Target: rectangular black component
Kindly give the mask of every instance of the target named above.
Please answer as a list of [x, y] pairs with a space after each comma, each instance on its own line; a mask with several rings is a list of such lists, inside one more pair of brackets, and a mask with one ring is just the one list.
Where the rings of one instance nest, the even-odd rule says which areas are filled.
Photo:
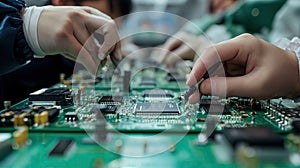
[[121, 96], [102, 96], [98, 101], [99, 104], [103, 103], [108, 104], [123, 103], [123, 98], [125, 97]]
[[101, 105], [103, 104], [99, 105], [99, 108], [102, 114], [115, 114], [117, 109], [117, 105], [103, 105], [105, 104]]
[[50, 123], [51, 121], [51, 123], [55, 121], [58, 117], [59, 113], [59, 109], [55, 108], [50, 108], [52, 109], [47, 109], [48, 113], [48, 118]]
[[143, 91], [142, 96], [148, 98], [161, 98], [165, 97], [166, 98], [170, 98], [174, 97], [174, 95], [171, 91], [167, 90], [154, 89], [152, 90], [147, 90]]
[[135, 113], [138, 114], [174, 114], [172, 115], [181, 113], [180, 112], [180, 111], [177, 104], [175, 103], [153, 103], [146, 102], [142, 103], [137, 103], [135, 107]]
[[247, 128], [225, 128], [224, 131], [224, 136], [233, 148], [235, 148], [238, 144], [243, 143], [244, 143], [250, 146], [265, 147], [276, 147], [283, 148], [284, 146], [284, 141], [282, 137], [271, 130], [270, 128], [266, 127], [249, 127]]
[[206, 114], [213, 115], [231, 115], [231, 112], [226, 108], [227, 107], [221, 104], [205, 104], [201, 105], [201, 106], [205, 112]]
[[65, 121], [72, 122], [79, 120], [78, 119], [78, 117], [76, 113], [74, 112], [67, 112], [64, 117], [65, 119]]
[[33, 93], [29, 94], [29, 102], [33, 103], [34, 102], [55, 102], [55, 105], [69, 105], [73, 103], [72, 97], [71, 94], [72, 93], [70, 89], [66, 88], [50, 88], [48, 89], [44, 88]]
[[57, 143], [50, 151], [48, 154], [48, 156], [63, 156], [71, 147], [74, 143], [75, 142], [71, 139], [60, 139]]

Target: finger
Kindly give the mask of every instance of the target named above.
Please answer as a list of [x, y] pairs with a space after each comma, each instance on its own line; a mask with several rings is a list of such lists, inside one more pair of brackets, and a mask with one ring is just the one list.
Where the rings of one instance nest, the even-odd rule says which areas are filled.
[[199, 102], [201, 94], [200, 96], [200, 94], [197, 90], [195, 93], [190, 96], [188, 101], [190, 104], [194, 104], [198, 102]]
[[120, 38], [117, 29], [117, 27], [115, 27], [114, 23], [107, 23], [99, 29], [96, 31], [100, 31], [104, 36], [104, 41], [101, 47], [99, 48], [98, 53], [103, 56], [107, 56], [108, 55], [112, 52], [111, 57], [112, 55], [112, 59], [116, 61], [120, 61], [121, 59], [121, 49]]
[[87, 19], [86, 20], [85, 24], [90, 32], [93, 33], [99, 33], [103, 35], [104, 37], [104, 41], [98, 51], [99, 57], [101, 60], [108, 56], [112, 51], [114, 53], [110, 56], [112, 56], [113, 60], [121, 60], [120, 44], [119, 32], [118, 34], [117, 26], [113, 20], [97, 16], [92, 16]]
[[71, 40], [71, 44], [67, 54], [73, 56], [74, 60], [76, 58], [75, 62], [76, 61], [83, 64], [87, 70], [91, 72], [92, 74], [96, 74], [97, 68], [98, 65], [96, 63], [88, 51], [79, 43], [75, 38], [74, 36]]
[[91, 55], [95, 62], [98, 61], [97, 56], [97, 51], [98, 47], [94, 39], [94, 38], [89, 32], [86, 28], [84, 24], [85, 23], [79, 22], [73, 24], [74, 33], [73, 33], [78, 42], [80, 42], [80, 44], [84, 46], [84, 47], [89, 53]]
[[96, 9], [91, 7], [85, 6], [81, 7], [83, 10], [90, 14], [96, 15], [107, 19], [111, 19], [111, 17], [107, 15], [104, 13], [103, 13]]
[[122, 56], [121, 45], [120, 47], [121, 43], [117, 43], [116, 46], [112, 52], [111, 51], [110, 58], [115, 67], [117, 67], [122, 58]]
[[164, 63], [168, 57], [168, 56], [170, 53], [170, 51], [172, 51], [177, 48], [182, 44], [182, 41], [180, 39], [173, 37], [172, 37], [162, 46], [161, 51], [161, 53], [159, 54], [161, 58], [162, 59], [158, 62], [160, 63]]
[[193, 58], [193, 54], [194, 56], [193, 48], [192, 50], [189, 46], [185, 45], [181, 45], [180, 47], [175, 50], [171, 53], [167, 55], [165, 63], [169, 65], [171, 65], [181, 60], [192, 60]]
[[195, 85], [202, 77], [207, 71], [207, 69], [218, 62], [221, 62], [226, 61], [232, 59], [238, 55], [240, 47], [240, 44], [233, 39], [225, 42], [220, 43], [214, 46], [207, 48], [203, 53], [197, 60], [194, 67], [191, 72], [191, 74], [188, 79], [186, 83], [189, 86]]
[[212, 77], [207, 79], [201, 83], [200, 88], [200, 92], [204, 94], [206, 94], [223, 97], [231, 96], [250, 97], [256, 97], [262, 94], [254, 90], [255, 85], [249, 85], [249, 82], [253, 81], [249, 75], [244, 75], [246, 76], [230, 77]]

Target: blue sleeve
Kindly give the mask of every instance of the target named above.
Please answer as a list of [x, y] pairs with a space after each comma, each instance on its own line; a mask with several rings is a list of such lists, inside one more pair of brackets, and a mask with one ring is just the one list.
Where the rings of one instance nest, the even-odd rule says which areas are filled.
[[23, 23], [20, 12], [25, 5], [23, 0], [0, 0], [0, 75], [11, 72], [23, 66], [33, 57], [33, 53], [26, 41], [25, 38], [22, 25]]

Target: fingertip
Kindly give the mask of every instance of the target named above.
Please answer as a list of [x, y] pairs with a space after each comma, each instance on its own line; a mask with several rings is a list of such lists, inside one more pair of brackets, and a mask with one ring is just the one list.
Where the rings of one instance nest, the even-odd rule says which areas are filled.
[[211, 82], [209, 79], [207, 79], [203, 81], [200, 86], [200, 92], [206, 94], [210, 94], [211, 90], [211, 86], [210, 88], [211, 84], [210, 86]]
[[186, 85], [191, 86], [195, 85], [197, 82], [195, 78], [192, 74], [189, 74], [186, 82]]
[[198, 102], [199, 102], [200, 98], [200, 94], [198, 91], [196, 92], [190, 96], [188, 101], [190, 104], [194, 104]]

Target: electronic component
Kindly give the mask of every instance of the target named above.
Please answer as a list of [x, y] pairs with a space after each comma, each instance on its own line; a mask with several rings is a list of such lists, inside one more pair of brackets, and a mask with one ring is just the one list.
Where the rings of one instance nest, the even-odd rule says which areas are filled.
[[28, 140], [28, 127], [26, 126], [21, 126], [23, 127], [18, 127], [18, 129], [13, 133], [14, 143], [14, 148], [19, 148], [23, 146]]
[[152, 90], [146, 90], [142, 92], [142, 97], [149, 98], [173, 98], [174, 96], [174, 95], [171, 91], [167, 90], [154, 89]]
[[225, 128], [223, 134], [225, 138], [234, 149], [237, 145], [242, 143], [246, 144], [250, 146], [266, 147], [270, 147], [283, 148], [284, 146], [284, 142], [283, 138], [279, 135], [273, 132], [270, 128], [266, 127], [250, 127], [246, 128]]
[[11, 101], [4, 101], [3, 104], [5, 109], [9, 109], [11, 105]]
[[68, 152], [75, 142], [71, 139], [60, 139], [56, 144], [50, 151], [48, 154], [48, 156], [63, 156]]
[[67, 112], [64, 117], [65, 119], [65, 121], [69, 122], [73, 122], [78, 120], [78, 117], [76, 113], [74, 112]]
[[143, 103], [137, 103], [134, 110], [135, 114], [163, 114], [161, 115], [168, 114], [179, 114], [180, 112], [180, 111], [177, 104], [175, 103], [153, 103], [145, 102]]
[[290, 124], [293, 120], [297, 120], [300, 119], [300, 109], [298, 108], [292, 108], [280, 107], [276, 107], [272, 105], [272, 106], [269, 107], [265, 115], [269, 118], [272, 122], [283, 130], [287, 130], [291, 129], [291, 125]]
[[51, 106], [59, 105], [64, 106], [73, 104], [72, 96], [71, 95], [72, 91], [70, 89], [66, 88], [48, 88], [50, 89], [44, 88], [33, 93], [29, 94], [29, 102], [33, 105], [43, 106], [44, 105], [53, 105]]
[[117, 110], [117, 105], [112, 105], [100, 104], [99, 106], [99, 110], [100, 110], [102, 114], [115, 114]]
[[35, 124], [36, 126], [41, 125], [45, 125], [49, 122], [53, 122], [58, 118], [60, 109], [53, 107], [34, 106], [36, 107], [32, 107], [17, 109], [12, 109], [4, 111], [0, 116], [0, 126], [4, 127], [17, 126], [22, 126], [26, 125], [28, 126], [32, 126]]
[[201, 106], [205, 112], [206, 114], [213, 115], [231, 115], [231, 112], [226, 108], [227, 107], [223, 105], [219, 103], [220, 104], [204, 104]]
[[123, 103], [123, 101], [124, 97], [122, 96], [102, 96], [98, 101], [99, 104], [116, 104]]

